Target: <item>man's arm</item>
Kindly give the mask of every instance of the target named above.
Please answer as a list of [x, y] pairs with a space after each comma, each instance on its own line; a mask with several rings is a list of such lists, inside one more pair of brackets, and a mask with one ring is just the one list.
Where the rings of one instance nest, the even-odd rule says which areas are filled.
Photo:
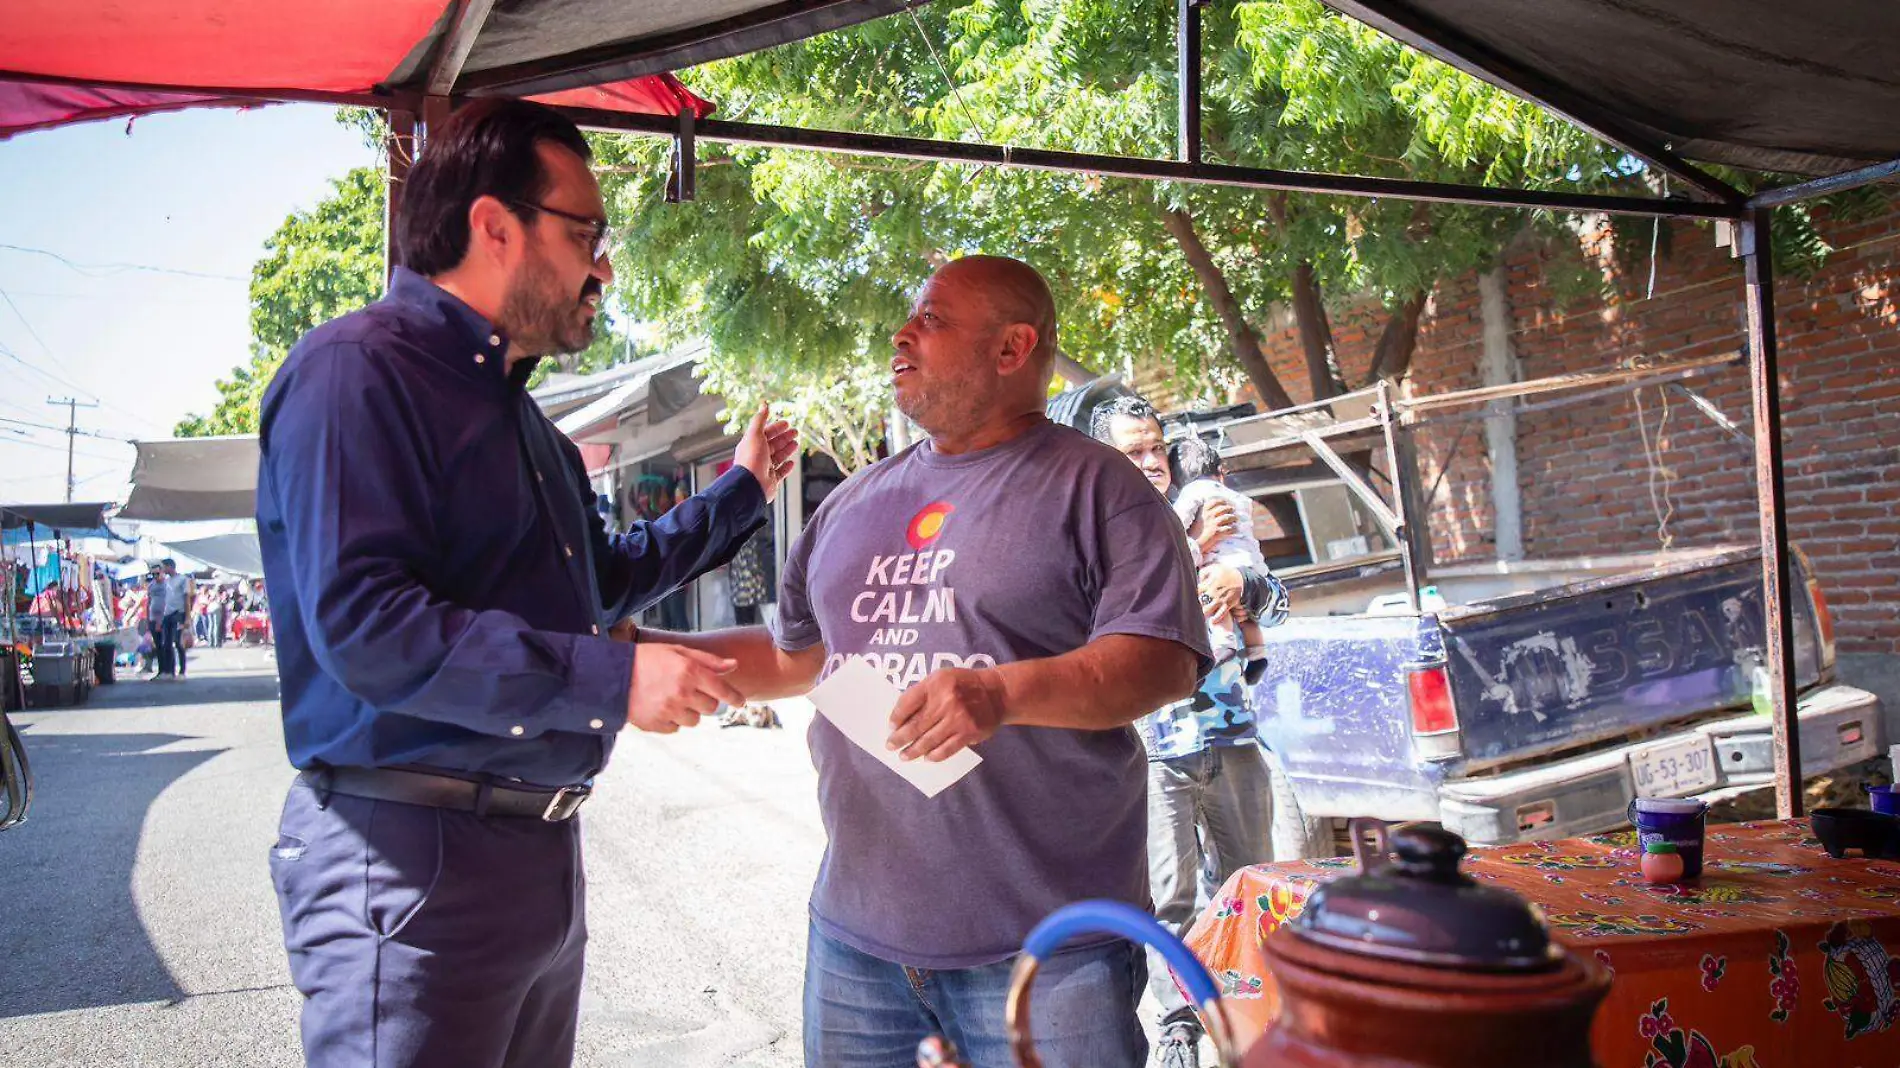
[[943, 760], [963, 748], [989, 739], [1002, 724], [1099, 730], [1122, 727], [1193, 692], [1199, 672], [1199, 654], [1176, 641], [1126, 634], [1109, 634], [1060, 656], [1014, 662], [987, 669], [952, 669], [935, 672], [905, 692], [892, 712], [889, 748], [902, 751], [903, 759]]
[[285, 539], [284, 570], [271, 577], [295, 586], [297, 607], [317, 663], [349, 692], [375, 708], [447, 723], [500, 738], [532, 737], [549, 730], [602, 734], [616, 731], [627, 721], [635, 651], [605, 638], [537, 629], [510, 611], [472, 609], [443, 598], [420, 582], [421, 564], [436, 557], [428, 475], [413, 458], [418, 453], [400, 391], [378, 375], [389, 373], [355, 347], [337, 344], [281, 374], [266, 405], [258, 495], [261, 518], [269, 505]]
[[[733, 467], [709, 486], [652, 521], [636, 523], [623, 535], [607, 535], [603, 518], [590, 509], [588, 515], [600, 596], [610, 619], [633, 615], [706, 573], [729, 562], [767, 519], [766, 507], [791, 468], [798, 434], [784, 421], [769, 422], [769, 410], [763, 406], [750, 421], [736, 449]], [[584, 498], [593, 492], [577, 453], [571, 453], [573, 475]]]
[[737, 665], [723, 680], [750, 700], [767, 700], [798, 695], [808, 691], [817, 679], [826, 658], [826, 648], [820, 643], [798, 651], [788, 651], [777, 646], [766, 627], [756, 626], [697, 633], [677, 633], [640, 628], [635, 633], [634, 640], [640, 643], [665, 643], [703, 651], [733, 662]]

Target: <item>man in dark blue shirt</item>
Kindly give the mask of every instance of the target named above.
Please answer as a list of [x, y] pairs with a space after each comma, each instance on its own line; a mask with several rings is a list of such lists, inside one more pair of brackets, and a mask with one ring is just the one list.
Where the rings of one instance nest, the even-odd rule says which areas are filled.
[[610, 627], [729, 558], [764, 521], [764, 507], [789, 469], [796, 435], [760, 411], [742, 437], [732, 470], [657, 521], [607, 535], [579, 454], [527, 396], [524, 383], [540, 355], [585, 349], [611, 268], [606, 214], [580, 132], [553, 111], [523, 102], [486, 100], [467, 107], [436, 131], [407, 179], [396, 235], [403, 263], [383, 301], [312, 330], [292, 352], [263, 398], [258, 527], [274, 614], [287, 751], [301, 773], [288, 798], [271, 860], [294, 981], [305, 996], [302, 1033], [310, 1066], [559, 1066], [571, 1062], [586, 935], [576, 812], [624, 726], [667, 734], [740, 697], [725, 680], [731, 661], [675, 645], [632, 645], [609, 637]]

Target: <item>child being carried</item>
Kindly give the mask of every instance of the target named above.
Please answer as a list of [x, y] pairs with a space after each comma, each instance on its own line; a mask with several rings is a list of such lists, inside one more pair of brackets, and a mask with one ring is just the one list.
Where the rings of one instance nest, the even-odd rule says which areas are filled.
[[[1191, 433], [1169, 445], [1169, 459], [1173, 482], [1179, 491], [1172, 505], [1186, 528], [1190, 549], [1198, 568], [1211, 562], [1239, 569], [1268, 570], [1253, 529], [1251, 500], [1223, 484], [1223, 463], [1214, 447]], [[1247, 662], [1263, 661], [1266, 652], [1262, 628], [1252, 619], [1242, 614], [1208, 624], [1216, 661], [1238, 657]], [[1234, 512], [1236, 529], [1213, 542], [1204, 552], [1200, 538], [1204, 531], [1203, 511], [1208, 503], [1216, 500], [1225, 501]]]

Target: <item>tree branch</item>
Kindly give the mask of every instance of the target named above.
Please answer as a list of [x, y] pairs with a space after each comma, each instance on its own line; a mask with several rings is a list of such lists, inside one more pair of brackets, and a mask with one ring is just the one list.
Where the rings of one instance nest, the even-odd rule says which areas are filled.
[[1293, 403], [1262, 351], [1258, 336], [1226, 279], [1194, 227], [1192, 219], [1185, 211], [1166, 207], [1155, 200], [1154, 205], [1165, 227], [1178, 244], [1228, 335], [1230, 351], [1260, 395], [1265, 406], [1270, 409], [1290, 407]]
[[1367, 379], [1368, 386], [1383, 378], [1400, 379], [1408, 372], [1411, 359], [1417, 347], [1418, 331], [1423, 309], [1427, 299], [1427, 293], [1421, 290], [1415, 292], [1390, 313], [1380, 337]]
[[1312, 264], [1303, 260], [1296, 266], [1292, 281], [1293, 310], [1307, 367], [1312, 400], [1321, 400], [1337, 395], [1341, 385], [1334, 373], [1336, 358], [1334, 341], [1322, 294]]

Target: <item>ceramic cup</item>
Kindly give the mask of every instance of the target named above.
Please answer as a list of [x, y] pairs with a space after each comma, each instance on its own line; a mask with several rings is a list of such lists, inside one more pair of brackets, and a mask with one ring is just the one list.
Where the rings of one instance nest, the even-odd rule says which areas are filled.
[[1706, 813], [1709, 806], [1703, 802], [1691, 799], [1637, 798], [1630, 803], [1627, 816], [1638, 832], [1638, 850], [1653, 841], [1666, 841], [1676, 846], [1684, 862], [1684, 879], [1698, 878], [1702, 870]]

